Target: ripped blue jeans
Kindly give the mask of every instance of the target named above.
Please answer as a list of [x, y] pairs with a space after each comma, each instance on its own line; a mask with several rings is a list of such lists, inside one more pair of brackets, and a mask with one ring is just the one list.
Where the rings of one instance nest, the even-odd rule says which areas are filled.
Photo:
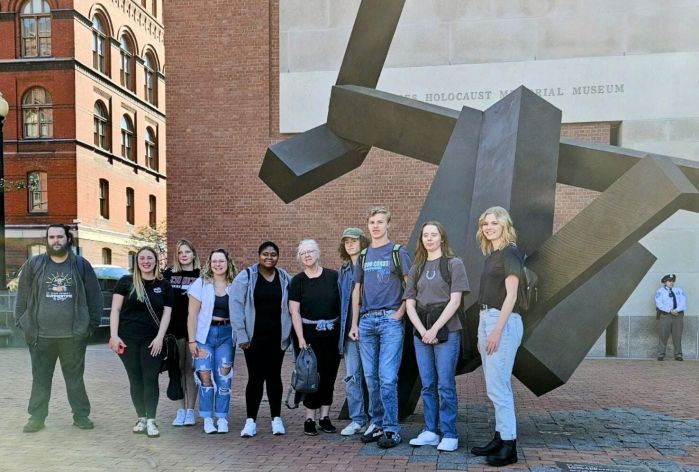
[[[220, 418], [227, 418], [229, 410], [233, 372], [234, 352], [234, 340], [232, 334], [232, 327], [229, 325], [211, 326], [205, 344], [197, 343], [202, 356], [193, 360], [195, 370], [194, 375], [196, 384], [199, 388], [199, 415], [203, 418], [209, 418], [213, 416]], [[202, 376], [206, 377], [207, 372], [211, 380], [207, 386], [202, 380]]]

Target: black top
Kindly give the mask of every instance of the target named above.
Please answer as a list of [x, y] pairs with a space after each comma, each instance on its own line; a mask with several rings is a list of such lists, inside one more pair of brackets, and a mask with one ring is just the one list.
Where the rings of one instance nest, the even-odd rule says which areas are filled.
[[509, 245], [504, 248], [493, 252], [486, 257], [484, 266], [480, 281], [479, 304], [484, 304], [494, 308], [501, 309], [506, 296], [505, 280], [508, 275], [516, 275], [520, 281], [522, 280], [523, 260], [523, 254], [517, 246], [513, 245]]
[[258, 271], [258, 276], [253, 293], [255, 309], [255, 324], [253, 334], [254, 339], [266, 338], [269, 337], [276, 340], [281, 339], [281, 314], [282, 292], [279, 272], [275, 270], [275, 275], [273, 280], [269, 283]]
[[215, 299], [213, 311], [212, 316], [216, 318], [225, 319], [229, 319], [229, 295], [227, 294], [222, 296], [215, 295]]
[[[138, 300], [135, 291], [131, 293], [133, 282], [132, 275], [125, 275], [118, 282], [113, 292], [125, 297], [120, 311], [118, 336], [129, 338], [145, 338], [150, 339], [156, 336], [159, 328], [155, 323], [145, 303]], [[160, 320], [165, 306], [172, 307], [173, 301], [173, 291], [168, 281], [162, 280], [144, 280], [144, 286], [151, 305], [156, 315]]]
[[167, 268], [163, 274], [164, 278], [169, 281], [173, 291], [173, 297], [172, 316], [167, 332], [174, 335], [179, 339], [188, 337], [187, 328], [188, 306], [189, 300], [187, 293], [189, 287], [200, 275], [200, 269], [195, 269], [186, 271], [174, 272], [172, 268]]
[[340, 313], [340, 297], [338, 285], [338, 275], [337, 271], [331, 269], [323, 268], [320, 276], [315, 278], [309, 278], [303, 271], [292, 278], [289, 287], [289, 300], [300, 302], [300, 313], [303, 318], [310, 320], [319, 320], [323, 319], [330, 320], [338, 317]]

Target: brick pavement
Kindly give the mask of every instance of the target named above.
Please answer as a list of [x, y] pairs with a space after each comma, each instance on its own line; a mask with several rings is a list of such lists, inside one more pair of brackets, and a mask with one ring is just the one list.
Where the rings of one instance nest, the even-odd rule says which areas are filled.
[[[244, 387], [247, 375], [243, 356], [236, 358], [230, 434], [205, 436], [200, 427], [174, 428], [169, 423], [177, 406], [165, 398], [160, 402], [161, 438], [151, 439], [129, 432], [136, 417], [130, 402], [125, 371], [116, 357], [100, 344], [88, 349], [86, 378], [96, 429], [90, 432], [73, 428], [60, 372], [55, 376], [54, 393], [46, 429], [33, 435], [21, 433], [31, 379], [28, 354], [24, 349], [0, 349], [0, 411], [5, 412], [0, 430], [0, 471], [125, 471], [129, 470], [220, 471], [368, 471], [495, 470], [467, 452], [471, 446], [488, 440], [492, 430], [492, 410], [485, 396], [481, 370], [459, 377], [461, 449], [453, 453], [437, 453], [434, 447], [411, 448], [406, 441], [422, 427], [420, 411], [403, 423], [405, 443], [387, 452], [338, 435], [323, 435], [313, 438], [302, 436], [302, 410], [283, 411], [288, 435], [272, 437], [269, 422], [264, 420], [267, 405], [263, 402], [257, 437], [243, 440], [238, 434], [244, 420]], [[539, 399], [515, 381], [515, 394], [518, 407], [520, 462], [509, 469], [543, 472], [561, 470], [561, 463], [618, 465], [619, 470], [650, 470], [662, 472], [699, 472], [699, 362], [606, 360], [586, 360], [568, 384]], [[291, 359], [285, 359], [285, 378], [289, 378]], [[336, 407], [341, 403], [343, 388], [338, 384]]]

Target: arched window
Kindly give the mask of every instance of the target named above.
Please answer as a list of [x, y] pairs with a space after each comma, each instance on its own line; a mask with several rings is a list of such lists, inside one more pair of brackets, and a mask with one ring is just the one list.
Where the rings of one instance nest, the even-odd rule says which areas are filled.
[[53, 121], [51, 97], [49, 93], [43, 88], [39, 87], [34, 87], [25, 93], [22, 101], [24, 138], [44, 138], [53, 136]]
[[20, 11], [21, 35], [21, 52], [23, 57], [42, 57], [51, 56], [51, 18], [50, 7], [47, 1], [43, 0], [27, 0]]
[[123, 115], [121, 122], [121, 156], [132, 161], [136, 160], [135, 150], [134, 149], [134, 126], [131, 118], [127, 115]]
[[109, 115], [106, 107], [101, 101], [97, 101], [94, 106], [94, 118], [93, 116], [94, 124], [94, 145], [106, 150], [110, 149], [110, 138]]
[[154, 105], [157, 105], [157, 78], [156, 74], [157, 68], [157, 62], [150, 52], [144, 56], [144, 65], [145, 81], [144, 85], [145, 97], [148, 102]]
[[107, 65], [108, 64], [107, 57], [109, 44], [107, 40], [107, 31], [104, 25], [104, 20], [97, 15], [95, 15], [92, 21], [93, 43], [93, 68], [103, 73], [108, 74]]
[[147, 127], [145, 135], [145, 150], [146, 166], [154, 170], [158, 170], [158, 152], [157, 137], [155, 133], [151, 127]]
[[28, 213], [44, 213], [48, 212], [48, 196], [47, 173], [42, 171], [33, 171], [28, 174], [29, 191], [28, 192]]
[[109, 265], [113, 264], [112, 263], [112, 252], [110, 248], [102, 248], [102, 264]]
[[120, 56], [121, 60], [120, 63], [121, 71], [120, 69], [121, 85], [124, 87], [135, 92], [134, 75], [135, 77], [134, 68], [135, 62], [133, 58], [134, 50], [133, 41], [125, 34], [120, 37]]

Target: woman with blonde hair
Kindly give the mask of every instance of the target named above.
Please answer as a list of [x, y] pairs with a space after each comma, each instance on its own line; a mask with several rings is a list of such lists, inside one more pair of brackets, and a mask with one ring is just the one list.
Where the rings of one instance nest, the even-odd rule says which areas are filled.
[[503, 207], [490, 207], [480, 216], [477, 237], [482, 251], [486, 258], [480, 282], [479, 300], [480, 308], [478, 336], [478, 346], [482, 361], [487, 393], [494, 406], [495, 414], [495, 436], [486, 446], [472, 448], [471, 452], [476, 455], [485, 456], [488, 464], [494, 466], [503, 466], [517, 462], [516, 441], [516, 415], [511, 380], [514, 360], [523, 335], [522, 317], [518, 314], [517, 299], [519, 282], [522, 278], [523, 268], [523, 254], [516, 245], [517, 237], [510, 215]]
[[304, 395], [303, 402], [306, 409], [304, 427], [304, 434], [314, 436], [318, 434], [316, 427], [316, 417], [322, 432], [335, 433], [336, 429], [329, 417], [329, 412], [333, 399], [334, 386], [340, 362], [338, 347], [340, 328], [340, 296], [337, 271], [320, 266], [320, 250], [317, 242], [311, 239], [305, 239], [298, 244], [297, 258], [304, 270], [293, 277], [289, 287], [289, 309], [300, 349], [312, 347], [318, 361], [318, 372], [320, 379], [317, 392]]
[[455, 451], [458, 447], [458, 435], [456, 424], [458, 413], [458, 403], [455, 378], [459, 352], [462, 326], [457, 312], [460, 308], [463, 292], [470, 290], [463, 261], [455, 256], [449, 245], [446, 231], [440, 222], [429, 221], [422, 225], [420, 240], [417, 245], [415, 260], [408, 275], [405, 292], [407, 314], [414, 327], [413, 342], [422, 385], [421, 393], [424, 411], [425, 429], [409, 443], [414, 446], [432, 445], [441, 451]]
[[[192, 283], [188, 290], [189, 302], [188, 332], [189, 336], [188, 346], [193, 359], [195, 372], [195, 381], [199, 388], [199, 414], [204, 420], [204, 433], [228, 433], [228, 419], [233, 371], [235, 336], [232, 329], [229, 305], [229, 293], [232, 282], [236, 274], [236, 268], [230, 255], [225, 249], [219, 248], [211, 252], [199, 278]], [[214, 426], [214, 417], [218, 419]]]
[[181, 376], [180, 380], [184, 396], [181, 402], [181, 407], [177, 411], [172, 426], [190, 426], [195, 424], [194, 408], [197, 397], [197, 390], [193, 374], [193, 363], [191, 353], [187, 346], [187, 324], [189, 299], [187, 295], [187, 291], [192, 283], [200, 276], [200, 262], [194, 245], [186, 239], [182, 239], [176, 242], [175, 251], [176, 255], [173, 267], [166, 269], [163, 273], [164, 278], [170, 282], [173, 290], [173, 305], [171, 321], [168, 330], [168, 334], [173, 334], [177, 340], [179, 355]]
[[143, 247], [136, 253], [136, 263], [132, 275], [125, 275], [118, 282], [114, 290], [110, 318], [110, 346], [113, 351], [118, 353], [125, 367], [129, 380], [131, 398], [139, 419], [133, 428], [133, 433], [146, 433], [148, 437], [159, 437], [159, 431], [155, 420], [159, 396], [158, 378], [162, 361], [164, 337], [170, 321], [173, 296], [171, 286], [161, 275], [157, 252], [152, 247]]

